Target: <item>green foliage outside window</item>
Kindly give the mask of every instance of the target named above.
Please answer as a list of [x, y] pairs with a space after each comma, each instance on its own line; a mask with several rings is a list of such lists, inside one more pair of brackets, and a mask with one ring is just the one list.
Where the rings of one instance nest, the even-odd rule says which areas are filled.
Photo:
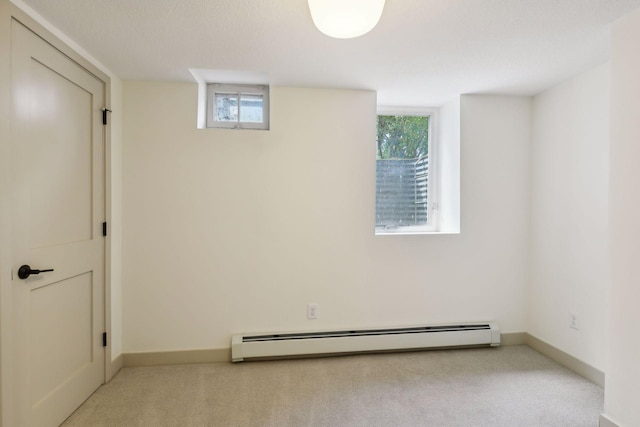
[[415, 116], [393, 116], [379, 115], [377, 121], [377, 159], [412, 159], [422, 157], [428, 155], [428, 143], [429, 117]]

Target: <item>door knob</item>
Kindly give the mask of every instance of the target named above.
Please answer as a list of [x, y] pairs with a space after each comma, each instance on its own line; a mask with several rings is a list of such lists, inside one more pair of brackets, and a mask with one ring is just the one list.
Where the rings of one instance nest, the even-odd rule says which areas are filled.
[[35, 269], [31, 269], [29, 265], [23, 265], [19, 268], [18, 272], [18, 276], [20, 279], [24, 279], [28, 278], [32, 274], [36, 275], [45, 272], [51, 272], [55, 270], [51, 269], [47, 269], [41, 270]]

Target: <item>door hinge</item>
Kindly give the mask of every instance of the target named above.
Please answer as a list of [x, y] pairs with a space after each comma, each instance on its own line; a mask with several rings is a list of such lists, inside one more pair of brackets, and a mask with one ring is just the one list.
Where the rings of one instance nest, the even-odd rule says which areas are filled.
[[103, 116], [102, 114], [102, 119], [103, 125], [107, 125], [108, 123], [107, 118], [107, 114], [108, 112], [112, 112], [112, 110], [106, 108], [102, 110]]
[[107, 332], [103, 332], [102, 337], [102, 345], [103, 347], [107, 347]]
[[103, 236], [107, 236], [107, 222], [103, 222], [102, 225], [102, 234]]

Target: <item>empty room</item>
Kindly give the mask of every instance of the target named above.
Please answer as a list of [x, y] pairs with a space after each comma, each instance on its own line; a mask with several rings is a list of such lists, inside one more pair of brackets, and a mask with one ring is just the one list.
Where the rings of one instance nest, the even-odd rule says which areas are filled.
[[64, 426], [640, 426], [638, 399], [640, 347], [640, 285], [635, 267], [640, 256], [640, 54], [640, 0], [0, 0], [0, 427]]

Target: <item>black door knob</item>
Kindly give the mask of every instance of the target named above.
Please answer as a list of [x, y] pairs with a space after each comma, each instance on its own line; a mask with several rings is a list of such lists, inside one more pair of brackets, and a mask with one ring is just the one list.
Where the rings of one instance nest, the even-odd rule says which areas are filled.
[[51, 269], [47, 269], [41, 270], [35, 269], [31, 269], [29, 265], [23, 265], [19, 268], [18, 272], [18, 276], [20, 279], [24, 279], [28, 278], [32, 274], [36, 275], [45, 272], [51, 272], [55, 270]]

